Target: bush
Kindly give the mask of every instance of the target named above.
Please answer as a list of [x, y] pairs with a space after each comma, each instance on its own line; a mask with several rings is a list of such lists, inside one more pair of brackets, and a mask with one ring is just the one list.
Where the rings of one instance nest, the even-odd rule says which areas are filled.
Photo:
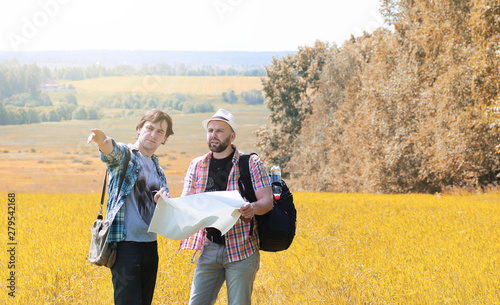
[[87, 112], [84, 107], [79, 107], [73, 112], [72, 117], [75, 120], [85, 120], [89, 117], [88, 116]]
[[90, 120], [98, 120], [100, 116], [96, 108], [92, 107], [87, 110], [87, 119]]
[[57, 111], [53, 109], [49, 111], [47, 115], [47, 121], [52, 122], [59, 122], [61, 119]]
[[254, 89], [250, 91], [245, 91], [241, 93], [241, 95], [243, 99], [247, 104], [252, 105], [264, 104], [264, 99], [262, 94], [261, 91]]
[[212, 112], [214, 111], [214, 107], [211, 103], [207, 102], [203, 102], [195, 103], [190, 102], [186, 103], [182, 103], [182, 112], [187, 114], [196, 113], [203, 113]]
[[234, 91], [235, 90], [232, 90], [228, 92], [223, 92], [222, 95], [223, 101], [226, 103], [232, 104], [236, 103], [238, 98], [237, 97]]

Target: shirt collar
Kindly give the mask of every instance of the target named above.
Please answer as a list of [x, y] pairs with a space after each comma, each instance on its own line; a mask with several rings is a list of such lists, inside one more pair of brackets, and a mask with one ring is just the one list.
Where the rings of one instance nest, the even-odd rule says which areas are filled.
[[[139, 151], [139, 149], [133, 144], [129, 143], [128, 146], [131, 150], [132, 151]], [[151, 157], [152, 160], [156, 162], [159, 162], [159, 157], [157, 155], [153, 154]]]

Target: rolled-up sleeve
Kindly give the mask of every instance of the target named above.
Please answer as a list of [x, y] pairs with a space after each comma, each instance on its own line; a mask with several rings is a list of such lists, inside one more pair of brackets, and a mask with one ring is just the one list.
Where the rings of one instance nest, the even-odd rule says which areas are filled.
[[109, 168], [114, 168], [120, 166], [121, 163], [125, 155], [125, 149], [127, 149], [126, 145], [125, 144], [119, 145], [116, 143], [114, 139], [112, 139], [113, 147], [113, 151], [109, 154], [108, 155], [104, 154], [101, 150], [99, 150], [101, 161], [105, 163]]
[[269, 176], [267, 172], [264, 164], [261, 160], [259, 156], [255, 155], [252, 155], [250, 159], [251, 161], [250, 168], [251, 176], [253, 184], [255, 190], [266, 187], [271, 186], [271, 182]]

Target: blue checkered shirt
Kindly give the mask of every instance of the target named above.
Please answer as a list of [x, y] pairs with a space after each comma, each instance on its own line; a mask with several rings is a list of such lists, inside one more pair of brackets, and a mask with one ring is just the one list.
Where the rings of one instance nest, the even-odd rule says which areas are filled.
[[[114, 148], [112, 152], [108, 155], [103, 154], [100, 150], [101, 160], [108, 166], [109, 175], [107, 208], [106, 219], [113, 219], [107, 242], [119, 242], [124, 240], [126, 233], [124, 227], [125, 208], [124, 204], [127, 197], [130, 194], [138, 176], [140, 168], [140, 161], [139, 150], [130, 144], [128, 146], [122, 143], [118, 143], [112, 140]], [[152, 158], [159, 176], [161, 187], [165, 187], [168, 193], [167, 180], [164, 171], [160, 166], [158, 157], [154, 154]], [[125, 162], [126, 152], [129, 147], [131, 149], [130, 160], [119, 195], [118, 192], [120, 178], [125, 166]]]

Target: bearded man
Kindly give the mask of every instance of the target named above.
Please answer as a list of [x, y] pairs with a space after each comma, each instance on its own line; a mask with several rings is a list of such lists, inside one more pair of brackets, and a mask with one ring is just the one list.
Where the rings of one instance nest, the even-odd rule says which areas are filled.
[[[221, 232], [214, 228], [205, 228], [186, 240], [181, 241], [180, 249], [193, 249], [202, 251], [197, 261], [191, 288], [190, 300], [189, 304], [214, 304], [222, 285], [226, 281], [228, 304], [251, 304], [251, 298], [255, 277], [260, 265], [259, 244], [258, 234], [251, 228], [258, 228], [254, 215], [263, 215], [272, 209], [273, 202], [270, 179], [263, 163], [256, 154], [251, 156], [249, 163], [249, 167], [257, 201], [253, 202], [247, 202], [239, 209], [241, 216], [236, 223], [226, 234], [221, 236]], [[196, 158], [191, 162], [186, 175], [182, 196], [214, 191], [227, 191], [238, 190], [239, 168], [239, 158], [242, 152], [238, 151], [233, 143], [236, 137], [237, 126], [232, 113], [220, 108], [211, 118], [201, 122], [207, 133], [207, 141], [210, 152], [203, 156]]]

